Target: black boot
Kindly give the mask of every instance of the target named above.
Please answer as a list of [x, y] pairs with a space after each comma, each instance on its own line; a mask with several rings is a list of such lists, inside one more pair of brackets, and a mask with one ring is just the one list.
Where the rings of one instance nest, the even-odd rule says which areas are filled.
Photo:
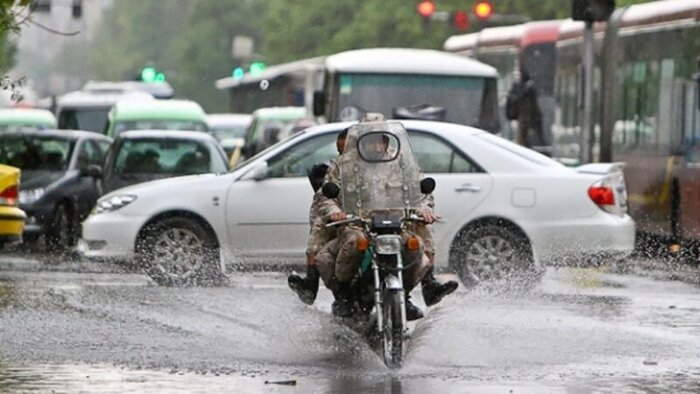
[[302, 302], [308, 305], [312, 305], [314, 302], [317, 295], [319, 284], [319, 273], [315, 266], [307, 266], [307, 277], [303, 278], [296, 273], [292, 273], [288, 278], [288, 285], [299, 297]]
[[407, 295], [406, 298], [405, 302], [406, 306], [406, 320], [408, 321], [412, 321], [420, 319], [424, 317], [424, 315], [420, 308], [419, 308], [412, 303], [410, 299], [410, 295]]
[[458, 287], [458, 283], [455, 281], [449, 281], [441, 284], [433, 275], [433, 268], [430, 268], [421, 281], [423, 298], [427, 306], [432, 306], [440, 302], [442, 298], [454, 292]]
[[355, 311], [354, 304], [354, 300], [352, 296], [352, 292], [348, 284], [340, 284], [337, 291], [334, 291], [335, 300], [332, 305], [332, 312], [334, 316], [341, 317], [352, 317]]

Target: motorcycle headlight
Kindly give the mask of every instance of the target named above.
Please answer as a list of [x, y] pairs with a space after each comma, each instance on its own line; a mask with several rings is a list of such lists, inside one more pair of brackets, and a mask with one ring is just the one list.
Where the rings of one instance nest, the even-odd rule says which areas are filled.
[[105, 199], [99, 200], [93, 212], [95, 214], [114, 211], [120, 209], [136, 200], [138, 198], [133, 195], [119, 195], [111, 197]]
[[45, 188], [35, 188], [37, 189], [20, 190], [19, 195], [19, 200], [20, 204], [31, 204], [35, 202], [41, 198], [45, 193]]
[[376, 253], [379, 254], [391, 255], [392, 254], [399, 254], [401, 250], [401, 237], [397, 235], [380, 235], [376, 237]]

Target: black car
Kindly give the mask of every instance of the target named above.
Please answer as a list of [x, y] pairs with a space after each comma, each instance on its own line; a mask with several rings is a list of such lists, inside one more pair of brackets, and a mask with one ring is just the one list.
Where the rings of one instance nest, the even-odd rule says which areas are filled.
[[105, 162], [103, 178], [104, 194], [133, 184], [160, 179], [179, 176], [209, 173], [219, 173], [228, 171], [229, 166], [225, 152], [216, 139], [205, 132], [191, 131], [157, 130], [137, 130], [120, 133], [115, 140]]
[[92, 209], [101, 193], [100, 180], [104, 158], [112, 142], [111, 138], [93, 132], [64, 130], [25, 131], [0, 134], [0, 163], [7, 164], [21, 169], [20, 199], [20, 207], [27, 215], [23, 238], [28, 241], [37, 240], [43, 233], [48, 248], [62, 250], [70, 247], [75, 243], [79, 234], [79, 225]]

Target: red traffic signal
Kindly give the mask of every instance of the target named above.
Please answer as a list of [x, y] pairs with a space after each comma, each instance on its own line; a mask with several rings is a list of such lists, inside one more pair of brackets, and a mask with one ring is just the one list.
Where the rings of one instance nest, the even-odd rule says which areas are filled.
[[492, 16], [493, 12], [493, 6], [491, 2], [487, 0], [479, 0], [474, 6], [473, 11], [476, 18], [481, 21], [486, 21]]
[[468, 12], [464, 11], [458, 11], [453, 13], [452, 18], [453, 24], [455, 28], [461, 31], [465, 31], [469, 29], [470, 24]]
[[436, 9], [436, 7], [435, 3], [431, 0], [423, 0], [418, 3], [416, 7], [419, 14], [420, 15], [424, 18], [429, 18], [432, 16]]

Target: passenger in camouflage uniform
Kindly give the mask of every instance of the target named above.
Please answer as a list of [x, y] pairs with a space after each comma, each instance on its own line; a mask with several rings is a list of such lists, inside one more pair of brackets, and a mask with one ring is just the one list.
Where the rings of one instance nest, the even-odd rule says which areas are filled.
[[[320, 163], [313, 166], [307, 173], [314, 192], [313, 198], [309, 213], [310, 235], [307, 244], [306, 254], [307, 266], [307, 275], [305, 279], [293, 272], [288, 278], [288, 283], [292, 290], [296, 292], [302, 302], [311, 305], [314, 303], [317, 293], [319, 284], [319, 270], [316, 263], [316, 257], [323, 247], [336, 238], [338, 231], [334, 228], [327, 228], [325, 218], [321, 215], [319, 211], [322, 194], [320, 189], [328, 168], [334, 164]], [[343, 153], [348, 128], [339, 133], [336, 140], [336, 145], [339, 155]]]

